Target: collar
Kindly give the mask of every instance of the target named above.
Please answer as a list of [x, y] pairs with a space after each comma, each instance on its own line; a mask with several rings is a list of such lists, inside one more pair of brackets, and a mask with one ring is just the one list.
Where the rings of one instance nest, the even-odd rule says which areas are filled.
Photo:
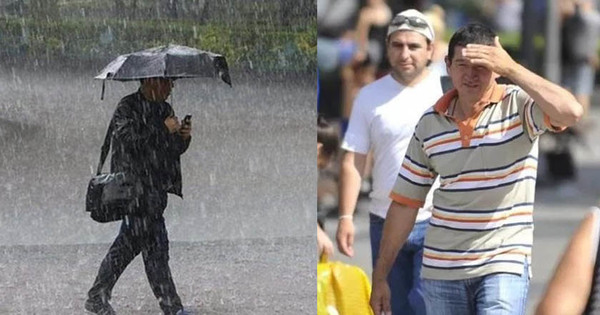
[[[474, 106], [474, 114], [478, 114], [483, 108], [492, 103], [498, 103], [504, 98], [506, 89], [506, 85], [500, 85], [495, 82], [490, 92], [476, 103]], [[442, 96], [436, 103], [434, 106], [435, 111], [443, 115], [450, 116], [448, 110], [452, 102], [458, 95], [458, 91], [454, 88], [453, 88]]]

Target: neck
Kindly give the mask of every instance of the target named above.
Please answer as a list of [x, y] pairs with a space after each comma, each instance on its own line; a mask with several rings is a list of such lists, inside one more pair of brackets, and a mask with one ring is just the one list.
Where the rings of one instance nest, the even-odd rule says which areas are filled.
[[470, 100], [464, 97], [458, 96], [456, 100], [455, 114], [454, 114], [458, 119], [462, 120], [472, 116], [474, 110], [474, 106], [477, 102], [477, 100]]
[[390, 73], [393, 79], [405, 86], [414, 86], [416, 85], [425, 79], [429, 73], [429, 69], [428, 68], [424, 68], [421, 72], [421, 73], [411, 79], [404, 79], [393, 70]]

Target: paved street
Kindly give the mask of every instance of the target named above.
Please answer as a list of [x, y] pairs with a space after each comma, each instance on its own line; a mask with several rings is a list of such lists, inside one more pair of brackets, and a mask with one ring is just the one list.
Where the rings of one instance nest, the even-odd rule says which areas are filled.
[[[309, 272], [314, 264], [313, 258], [305, 254], [314, 248], [310, 235], [306, 237], [209, 241], [199, 242], [174, 242], [170, 244], [170, 265], [177, 290], [186, 308], [195, 315], [248, 314], [314, 314], [316, 297], [313, 284], [316, 280], [316, 274]], [[83, 309], [87, 291], [93, 282], [99, 265], [110, 244], [75, 244], [71, 245], [32, 245], [0, 246], [0, 315], [24, 314], [47, 315], [80, 315], [86, 313]], [[125, 271], [113, 290], [111, 302], [118, 314], [129, 315], [162, 314], [146, 278], [142, 259], [139, 255]]]
[[[533, 314], [537, 302], [543, 293], [563, 250], [566, 246], [569, 239], [590, 206], [597, 204], [600, 199], [600, 147], [596, 144], [600, 136], [600, 106], [595, 106], [590, 113], [591, 120], [595, 123], [585, 136], [585, 145], [576, 145], [575, 156], [578, 165], [579, 175], [577, 183], [572, 187], [560, 189], [546, 185], [539, 185], [536, 194], [536, 205], [534, 215], [535, 228], [534, 233], [533, 262], [533, 278], [530, 288], [527, 314]], [[367, 202], [361, 202], [355, 218], [356, 233], [355, 246], [356, 257], [350, 259], [336, 252], [332, 259], [342, 261], [360, 266], [371, 276], [371, 262], [368, 229], [368, 219]], [[334, 241], [337, 220], [329, 218], [326, 223], [326, 230]], [[541, 156], [539, 167], [539, 183], [543, 181], [542, 171], [545, 166], [545, 161]], [[596, 94], [594, 104], [600, 104], [600, 97]]]
[[[234, 88], [215, 80], [179, 80], [170, 101], [180, 117], [188, 113], [193, 114], [194, 140], [181, 159], [184, 199], [171, 195], [165, 216], [170, 244], [170, 263], [177, 289], [185, 306], [196, 314], [315, 314], [316, 259], [313, 254], [315, 205], [314, 108], [316, 97], [313, 78], [263, 79], [253, 77], [247, 80], [233, 72]], [[138, 83], [111, 82], [106, 84], [105, 101], [99, 99], [101, 83], [92, 79], [95, 73], [51, 72], [3, 69], [0, 73], [0, 179], [0, 315], [26, 314], [45, 315], [82, 315], [86, 293], [93, 281], [101, 261], [118, 232], [120, 222], [100, 224], [93, 221], [85, 211], [85, 195], [87, 184], [96, 166], [106, 127], [119, 99], [137, 89]], [[141, 257], [138, 256], [126, 270], [113, 291], [112, 303], [119, 315], [159, 314], [158, 304], [148, 284]]]

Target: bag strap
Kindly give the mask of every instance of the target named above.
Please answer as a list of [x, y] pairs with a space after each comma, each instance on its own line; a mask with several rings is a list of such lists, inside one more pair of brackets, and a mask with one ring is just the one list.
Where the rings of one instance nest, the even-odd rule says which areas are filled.
[[104, 163], [109, 153], [112, 136], [113, 126], [113, 122], [111, 118], [111, 121], [108, 127], [105, 137], [104, 142], [101, 148], [101, 153], [99, 163], [97, 169], [96, 175], [100, 175], [101, 174]]

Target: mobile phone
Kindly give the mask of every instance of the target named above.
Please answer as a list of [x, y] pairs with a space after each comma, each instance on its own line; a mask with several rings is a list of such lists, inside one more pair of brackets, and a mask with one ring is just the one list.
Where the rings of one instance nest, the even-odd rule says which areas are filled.
[[185, 116], [183, 120], [183, 124], [189, 124], [191, 120], [192, 116], [193, 115], [189, 115], [189, 114]]

